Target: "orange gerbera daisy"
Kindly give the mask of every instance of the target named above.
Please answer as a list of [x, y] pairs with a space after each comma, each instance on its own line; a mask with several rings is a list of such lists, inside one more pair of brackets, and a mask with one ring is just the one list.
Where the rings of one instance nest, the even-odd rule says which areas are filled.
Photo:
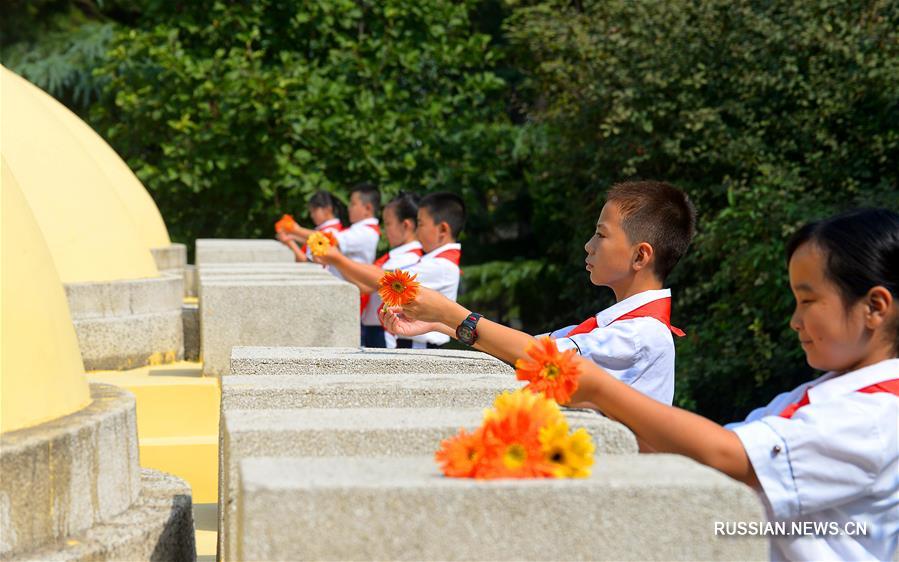
[[418, 294], [420, 285], [416, 280], [418, 274], [412, 274], [398, 269], [391, 272], [389, 271], [384, 274], [379, 281], [378, 293], [386, 306], [391, 307], [404, 305], [415, 300]]
[[483, 434], [481, 428], [472, 433], [468, 433], [462, 428], [458, 434], [441, 442], [441, 449], [435, 453], [435, 459], [440, 465], [445, 476], [452, 477], [475, 477], [479, 464], [483, 457], [484, 451]]
[[494, 409], [486, 413], [483, 427], [484, 455], [483, 461], [477, 472], [476, 477], [483, 478], [542, 478], [555, 476], [555, 467], [544, 454], [544, 447], [540, 440], [540, 431], [542, 427], [564, 421], [556, 404], [540, 395], [522, 389], [511, 393], [505, 393], [497, 398]]
[[515, 364], [517, 379], [530, 382], [526, 388], [536, 393], [541, 393], [560, 403], [567, 403], [577, 388], [577, 379], [579, 375], [579, 368], [572, 358], [575, 354], [574, 350], [559, 351], [553, 339], [549, 337], [538, 338], [537, 343], [529, 347], [527, 351], [529, 358], [517, 360]]
[[325, 255], [332, 246], [337, 246], [337, 240], [333, 233], [326, 231], [324, 232], [314, 232], [307, 240], [306, 244], [314, 256], [320, 256]]
[[284, 214], [275, 224], [275, 231], [279, 233], [289, 231], [293, 229], [296, 225], [294, 218], [289, 214]]

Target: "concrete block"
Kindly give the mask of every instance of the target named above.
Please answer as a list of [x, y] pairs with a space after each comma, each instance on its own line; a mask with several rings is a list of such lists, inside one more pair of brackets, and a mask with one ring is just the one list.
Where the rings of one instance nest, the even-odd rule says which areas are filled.
[[462, 373], [451, 374], [411, 373], [370, 375], [350, 374], [291, 376], [226, 376], [221, 379], [221, 411], [261, 409], [330, 408], [397, 408], [412, 407], [489, 408], [498, 394], [522, 387], [524, 383], [504, 374]]
[[[442, 440], [453, 435], [462, 427], [471, 430], [479, 426], [483, 418], [483, 408], [392, 408], [316, 409], [308, 408], [300, 410], [225, 410], [222, 416], [223, 433], [219, 497], [222, 526], [220, 545], [226, 560], [234, 560], [237, 552], [236, 503], [238, 463], [245, 458], [267, 456], [388, 456], [433, 455]], [[599, 456], [612, 454], [637, 454], [637, 445], [633, 434], [622, 425], [594, 413], [571, 411], [565, 414], [572, 428], [583, 427], [592, 435]]]
[[181, 314], [183, 279], [179, 275], [164, 275], [154, 278], [106, 282], [65, 284], [65, 290], [83, 361], [87, 370], [106, 369], [124, 369], [179, 360], [183, 355], [183, 325]]
[[196, 297], [198, 294], [198, 271], [195, 265], [189, 264], [185, 266], [183, 271], [184, 289], [184, 297]]
[[196, 558], [196, 551], [190, 487], [184, 481], [162, 472], [146, 469], [140, 469], [140, 494], [134, 503], [125, 511], [106, 522], [97, 524], [56, 544], [46, 545], [33, 551], [16, 556], [12, 560], [59, 561], [122, 561], [153, 560], [179, 562], [193, 562]]
[[288, 281], [217, 281], [200, 284], [200, 311], [201, 353], [204, 365], [204, 374], [229, 375], [231, 349], [235, 346], [259, 345], [276, 346], [290, 345], [311, 346], [345, 346], [358, 344], [360, 336], [359, 291], [354, 285], [334, 279], [299, 279]]
[[182, 304], [183, 343], [184, 351], [184, 360], [191, 361], [199, 361], [200, 349], [200, 333], [199, 304], [196, 302]]
[[291, 250], [278, 241], [270, 239], [196, 239], [196, 245], [195, 262], [198, 266], [211, 263], [260, 262], [294, 262], [294, 256]]
[[174, 243], [167, 246], [149, 249], [150, 250], [159, 271], [173, 271], [181, 274], [187, 263], [187, 252], [186, 245], [178, 243]]
[[764, 521], [762, 505], [751, 489], [687, 458], [670, 455], [636, 455], [599, 457], [589, 479], [475, 481], [441, 477], [431, 457], [395, 458], [258, 458], [241, 461], [237, 560], [768, 560], [767, 540], [757, 537], [717, 537], [713, 532], [715, 521]]
[[234, 347], [231, 357], [231, 373], [237, 375], [259, 375], [332, 374], [346, 373], [369, 374], [423, 373], [444, 374], [461, 373], [494, 373], [514, 376], [514, 370], [507, 364], [485, 353], [463, 350], [427, 349], [383, 349], [352, 347], [339, 348], [281, 347]]
[[29, 428], [3, 433], [0, 437], [0, 475], [0, 554], [4, 557], [30, 551], [109, 520], [126, 510], [137, 498], [140, 490], [137, 434], [134, 395], [113, 385], [91, 384], [91, 404], [78, 412]]

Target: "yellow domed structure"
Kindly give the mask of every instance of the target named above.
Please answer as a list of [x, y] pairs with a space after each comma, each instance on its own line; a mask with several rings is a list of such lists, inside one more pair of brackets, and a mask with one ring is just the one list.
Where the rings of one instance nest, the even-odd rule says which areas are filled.
[[0, 190], [2, 194], [2, 260], [0, 264], [0, 298], [2, 304], [2, 332], [0, 347], [0, 433], [33, 426], [69, 414], [89, 405], [90, 397], [75, 331], [71, 320], [64, 290], [41, 232], [6, 160], [0, 161]]
[[109, 281], [155, 277], [159, 274], [149, 248], [170, 244], [157, 209], [139, 182], [109, 147], [84, 124], [44, 92], [5, 68], [0, 68], [0, 104], [3, 157], [15, 176], [48, 246], [62, 283]]
[[146, 247], [157, 248], [169, 246], [171, 242], [163, 219], [151, 196], [128, 166], [102, 137], [70, 110], [51, 96], [35, 88], [37, 91], [35, 96], [60, 123], [68, 130], [75, 139], [88, 153], [92, 160], [110, 180], [110, 184], [124, 205]]

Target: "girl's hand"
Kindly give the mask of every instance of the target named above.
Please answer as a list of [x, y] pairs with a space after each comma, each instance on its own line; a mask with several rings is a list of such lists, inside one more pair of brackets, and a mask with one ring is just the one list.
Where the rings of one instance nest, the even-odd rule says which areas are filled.
[[401, 308], [402, 312], [405, 317], [411, 320], [417, 320], [425, 322], [443, 322], [443, 318], [447, 315], [447, 311], [451, 310], [457, 304], [436, 291], [422, 286], [423, 287], [419, 287], [419, 292], [414, 301], [408, 303]]
[[402, 308], [381, 308], [380, 315], [380, 319], [386, 330], [393, 334], [398, 336], [409, 337], [416, 336], [439, 330], [440, 324], [433, 322], [428, 322], [411, 319], [403, 313]]

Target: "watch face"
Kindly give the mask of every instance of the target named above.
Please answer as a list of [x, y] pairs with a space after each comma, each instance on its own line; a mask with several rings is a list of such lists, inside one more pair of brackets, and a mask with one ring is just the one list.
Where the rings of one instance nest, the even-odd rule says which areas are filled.
[[472, 337], [473, 333], [472, 329], [467, 326], [461, 326], [459, 329], [459, 339], [464, 342], [470, 341]]

